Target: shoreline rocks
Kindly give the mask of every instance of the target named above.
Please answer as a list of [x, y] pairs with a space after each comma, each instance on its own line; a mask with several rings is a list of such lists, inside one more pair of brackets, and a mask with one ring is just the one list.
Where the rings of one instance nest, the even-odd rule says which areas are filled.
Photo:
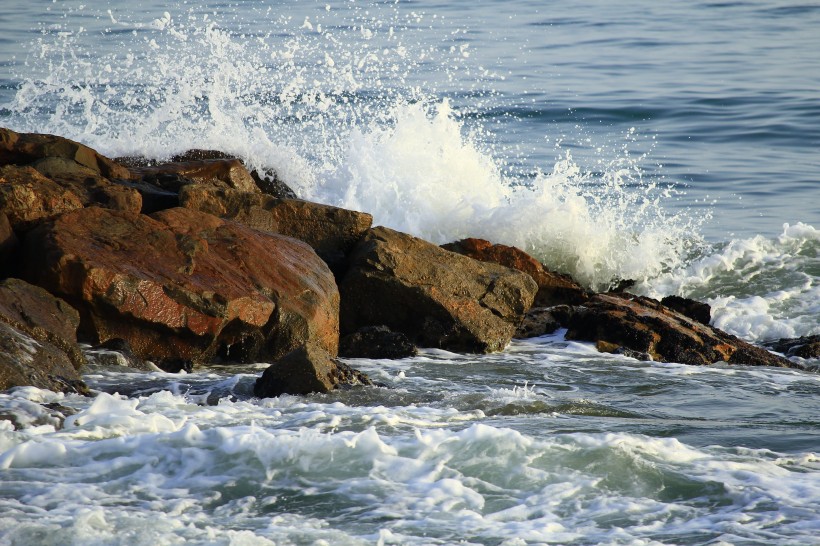
[[[441, 246], [383, 227], [373, 227], [370, 214], [301, 200], [273, 173], [248, 172], [241, 160], [218, 151], [192, 150], [163, 163], [133, 157], [118, 163], [77, 142], [52, 135], [29, 134], [0, 129], [0, 390], [24, 384], [68, 392], [87, 392], [80, 375], [88, 361], [77, 342], [91, 343], [92, 366], [113, 366], [152, 370], [149, 361], [174, 372], [212, 363], [275, 362], [257, 382], [260, 395], [282, 392], [324, 392], [347, 385], [370, 385], [367, 377], [334, 358], [340, 352], [350, 358], [402, 358], [416, 354], [417, 346], [475, 353], [502, 351], [513, 336], [534, 337], [567, 327], [567, 338], [594, 342], [599, 350], [648, 359], [696, 364], [721, 363], [800, 367], [793, 362], [712, 328], [708, 305], [671, 295], [660, 302], [624, 293], [592, 294], [567, 276], [553, 272], [518, 248], [467, 238]], [[776, 347], [787, 355], [816, 357], [820, 341], [807, 339]]]

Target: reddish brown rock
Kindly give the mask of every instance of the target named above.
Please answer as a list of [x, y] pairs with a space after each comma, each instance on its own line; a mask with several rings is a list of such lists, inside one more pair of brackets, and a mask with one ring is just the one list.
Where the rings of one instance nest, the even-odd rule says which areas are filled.
[[262, 232], [189, 209], [174, 208], [149, 216], [132, 216], [91, 206], [65, 214], [31, 232], [26, 240], [27, 278], [74, 303], [83, 317], [82, 329], [93, 343], [119, 338], [128, 342], [138, 357], [162, 363], [185, 361], [200, 363], [217, 357], [235, 362], [275, 358], [307, 342], [313, 342], [335, 355], [338, 347], [338, 293], [332, 274], [308, 245], [294, 239]]
[[342, 296], [342, 328], [344, 333], [351, 333], [364, 326], [384, 325], [395, 331], [403, 332], [418, 346], [443, 348], [456, 351], [477, 352], [500, 351], [507, 345], [526, 311], [530, 307], [537, 288], [534, 281], [526, 274], [497, 264], [481, 262], [443, 249], [426, 241], [382, 227], [377, 227], [370, 231], [352, 252], [350, 269], [340, 285]]
[[39, 173], [36, 169], [27, 166], [23, 167], [8, 165], [0, 168], [0, 212], [5, 213], [12, 226], [18, 230], [27, 230], [42, 221], [67, 211], [82, 208], [83, 204], [74, 193]]
[[655, 361], [702, 365], [723, 362], [734, 364], [795, 367], [791, 362], [764, 349], [754, 346], [726, 333], [694, 320], [664, 306], [655, 300], [643, 297], [612, 293], [595, 295], [583, 305], [572, 308], [571, 312], [561, 315], [562, 325], [568, 328], [566, 338], [572, 340], [593, 341], [600, 350], [607, 352], [622, 352], [626, 350], [646, 355]]
[[[525, 315], [524, 319], [517, 329], [514, 336], [519, 339], [526, 339], [551, 334], [560, 328], [560, 324], [554, 313], [557, 307], [551, 307], [547, 308], [541, 307], [532, 307]], [[568, 306], [560, 306], [565, 308]]]
[[553, 272], [547, 269], [538, 261], [518, 248], [499, 244], [493, 244], [485, 240], [472, 238], [468, 238], [441, 246], [446, 249], [481, 261], [495, 263], [521, 271], [531, 276], [538, 286], [538, 290], [533, 303], [533, 307], [547, 307], [564, 304], [575, 305], [586, 301], [589, 297], [589, 293], [569, 276]]
[[215, 187], [236, 189], [245, 192], [254, 193], [261, 192], [252, 177], [239, 159], [206, 159], [175, 162], [143, 167], [135, 167], [131, 169], [131, 175], [135, 178], [148, 178], [160, 176], [173, 176], [182, 177], [196, 184], [202, 184]]
[[265, 194], [241, 192], [236, 190], [194, 185], [190, 185], [180, 189], [180, 202], [182, 206], [240, 222], [253, 228], [283, 234], [306, 242], [332, 267], [342, 263], [345, 257], [372, 225], [372, 216], [368, 214], [295, 199], [278, 199]]
[[256, 382], [254, 388], [254, 394], [258, 397], [272, 397], [284, 394], [303, 395], [314, 393], [327, 393], [341, 386], [372, 385], [372, 383], [365, 375], [334, 359], [323, 350], [311, 345], [307, 345], [294, 350], [267, 368]]
[[0, 128], [0, 165], [10, 164], [19, 165], [25, 165], [47, 157], [55, 157], [71, 160], [106, 178], [112, 179], [119, 178], [125, 179], [130, 177], [129, 170], [86, 146], [65, 138], [46, 134], [18, 133], [5, 128]]
[[87, 392], [77, 372], [86, 361], [76, 342], [76, 333], [79, 322], [79, 314], [64, 301], [53, 296], [44, 290], [18, 279], [7, 279], [0, 282], [0, 390], [18, 386], [33, 386], [57, 391], [76, 392]]

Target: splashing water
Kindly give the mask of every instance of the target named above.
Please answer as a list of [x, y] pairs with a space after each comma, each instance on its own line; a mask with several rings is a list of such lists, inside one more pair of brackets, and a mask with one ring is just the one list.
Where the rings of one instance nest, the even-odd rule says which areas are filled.
[[[301, 197], [372, 213], [375, 222], [440, 243], [472, 235], [519, 247], [592, 288], [603, 289], [616, 279], [648, 279], [678, 266], [697, 239], [698, 222], [685, 213], [667, 214], [662, 203], [677, 196], [670, 188], [643, 180], [640, 164], [646, 157], [632, 158], [626, 149], [596, 172], [587, 172], [565, 151], [547, 173], [532, 165], [529, 172], [516, 172], [504, 162], [510, 155], [478, 121], [464, 118], [459, 109], [478, 111], [503, 104], [506, 99], [491, 89], [495, 75], [460, 77], [470, 64], [467, 46], [444, 23], [397, 5], [328, 7], [287, 17], [259, 8], [254, 21], [245, 21], [229, 10], [216, 16], [197, 7], [178, 18], [167, 12], [147, 23], [129, 22], [125, 15], [108, 12], [95, 16], [100, 32], [71, 28], [71, 12], [59, 26], [48, 27], [37, 43], [38, 56], [30, 61], [33, 74], [25, 74], [11, 106], [9, 125], [18, 130], [56, 133], [84, 142], [109, 155], [142, 155], [161, 159], [190, 148], [215, 148], [240, 156], [253, 168], [274, 169]], [[468, 81], [470, 87], [454, 93], [447, 87]], [[233, 20], [223, 26], [215, 17]]]

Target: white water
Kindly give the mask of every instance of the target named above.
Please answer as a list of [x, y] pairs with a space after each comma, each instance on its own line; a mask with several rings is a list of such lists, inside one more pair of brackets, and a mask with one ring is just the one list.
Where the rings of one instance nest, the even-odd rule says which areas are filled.
[[[617, 279], [648, 279], [681, 264], [686, 251], [699, 242], [697, 221], [685, 211], [669, 213], [663, 203], [677, 197], [672, 188], [642, 179], [640, 164], [646, 158], [630, 156], [629, 145], [637, 140], [632, 128], [614, 157], [600, 157], [594, 173], [574, 161], [570, 152], [558, 150], [554, 165], [540, 165], [530, 173], [513, 172], [503, 161], [512, 151], [494, 146], [491, 135], [462, 116], [492, 106], [494, 75], [485, 70], [476, 82], [486, 88], [459, 111], [440, 91], [449, 79], [469, 73], [467, 47], [441, 50], [422, 41], [425, 18], [383, 6], [378, 17], [353, 9], [353, 27], [339, 26], [330, 9], [323, 20], [280, 17], [265, 34], [235, 34], [206, 13], [166, 14], [156, 20], [127, 22], [115, 14], [94, 22], [108, 33], [101, 36], [67, 22], [55, 25], [38, 45], [40, 73], [26, 79], [11, 108], [17, 130], [48, 130], [86, 143], [109, 155], [143, 155], [162, 158], [190, 148], [214, 148], [237, 154], [256, 167], [275, 170], [302, 197], [371, 213], [375, 222], [440, 243], [471, 236], [518, 246], [560, 271], [571, 273], [580, 281], [601, 290]], [[423, 68], [437, 80], [417, 82]], [[40, 109], [58, 107], [43, 120]]]

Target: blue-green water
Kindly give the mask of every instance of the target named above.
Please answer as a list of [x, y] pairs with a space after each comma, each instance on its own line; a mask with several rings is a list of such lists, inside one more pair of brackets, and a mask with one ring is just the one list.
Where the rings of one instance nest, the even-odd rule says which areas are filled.
[[[603, 287], [614, 278], [635, 278], [642, 293], [688, 295], [712, 303], [714, 325], [754, 342], [820, 332], [820, 128], [820, 4], [761, 1], [735, 2], [334, 2], [32, 2], [3, 6], [0, 15], [0, 124], [21, 131], [53, 132], [88, 143], [109, 155], [145, 154], [160, 157], [192, 147], [225, 148], [258, 167], [273, 168], [304, 197], [371, 212], [379, 222], [440, 242], [473, 235], [519, 246], [592, 286]], [[27, 425], [22, 430], [0, 429], [0, 544], [818, 544], [820, 485], [820, 377], [816, 372], [646, 363], [600, 354], [558, 336], [514, 344], [502, 354], [476, 357], [433, 352], [398, 362], [352, 362], [392, 388], [355, 390], [327, 396], [254, 400], [249, 387], [262, 368], [207, 370], [186, 376], [89, 373], [88, 383], [104, 393], [90, 400], [28, 389], [0, 395], [0, 403]], [[79, 411], [63, 424], [34, 402], [56, 402]]]

